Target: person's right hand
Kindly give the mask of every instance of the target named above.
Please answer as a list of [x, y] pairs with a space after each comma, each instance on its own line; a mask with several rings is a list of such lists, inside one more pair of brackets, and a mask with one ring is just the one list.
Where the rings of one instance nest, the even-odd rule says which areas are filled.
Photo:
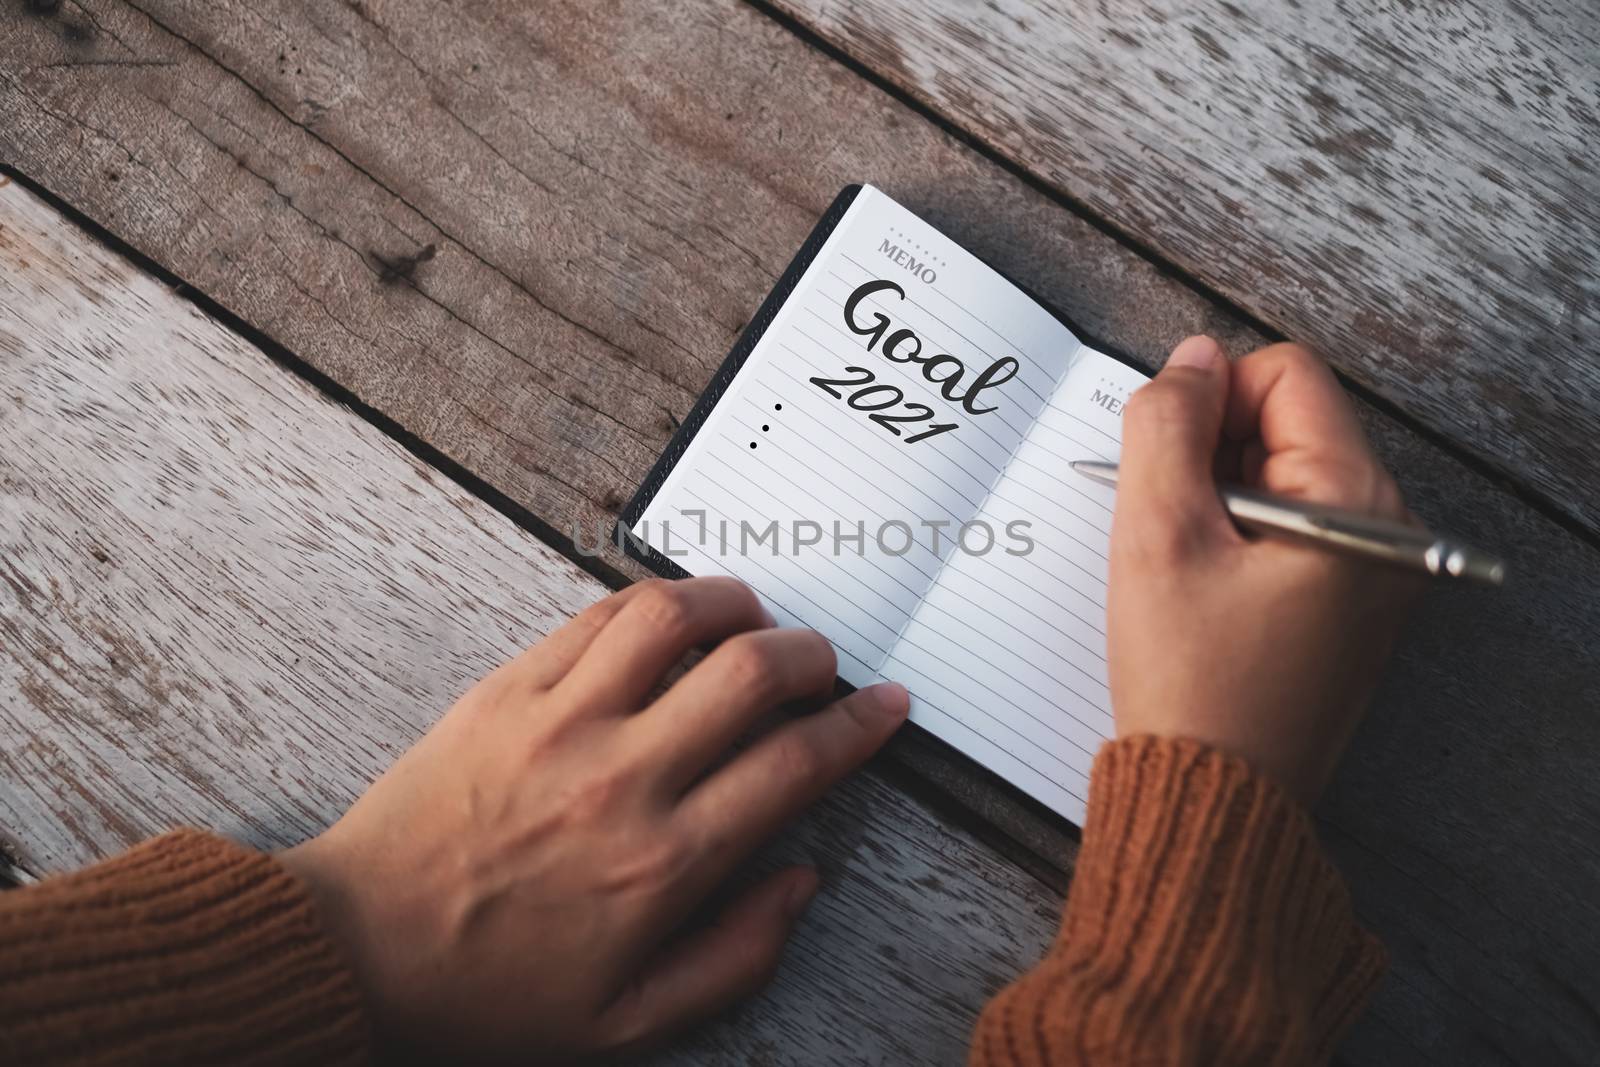
[[1110, 689], [1118, 735], [1151, 734], [1192, 739], [1240, 757], [1309, 804], [1323, 789], [1363, 710], [1419, 579], [1410, 574], [1287, 539], [1245, 536], [1232, 524], [1215, 490], [1216, 480], [1240, 482], [1269, 492], [1399, 519], [1409, 517], [1395, 484], [1374, 455], [1345, 396], [1327, 367], [1298, 345], [1276, 344], [1230, 364], [1210, 337], [1191, 337], [1177, 347], [1160, 375], [1129, 398], [1111, 543], [1108, 627]]

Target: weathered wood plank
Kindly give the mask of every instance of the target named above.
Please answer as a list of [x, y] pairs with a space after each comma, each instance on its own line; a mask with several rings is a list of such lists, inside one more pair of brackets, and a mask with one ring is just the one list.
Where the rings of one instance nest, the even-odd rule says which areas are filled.
[[[475, 677], [606, 591], [598, 582], [402, 450], [13, 186], [0, 190], [0, 726], [0, 819], [27, 865], [42, 872], [78, 865], [176, 823], [212, 826], [265, 848], [297, 840], [326, 824]], [[776, 849], [820, 862], [828, 885], [799, 932], [777, 987], [730, 1022], [698, 1035], [666, 1059], [686, 1063], [957, 1062], [979, 1004], [1023, 962], [1037, 957], [1053, 930], [1056, 894], [868, 772], [841, 788]]]
[[1357, 0], [1307, 4], [1007, 2], [978, 4], [949, 0], [772, 0], [779, 8], [962, 128], [1285, 333], [1320, 345], [1343, 369], [1593, 527], [1600, 526], [1600, 503], [1591, 490], [1600, 472], [1600, 369], [1593, 356], [1600, 329], [1600, 8], [1587, 0], [1473, 0], [1443, 5]]
[[[840, 184], [871, 179], [1071, 313], [1093, 333], [1150, 362], [1182, 334], [1205, 328], [1242, 349], [1260, 340], [1240, 319], [973, 153], [754, 12], [726, 0], [631, 5], [303, 6], [279, 3], [151, 8], [166, 28], [123, 2], [67, 3], [55, 19], [0, 8], [0, 115], [0, 153], [555, 528], [577, 512], [602, 516], [631, 490], [737, 329]], [[1367, 410], [1364, 417], [1423, 515], [1469, 538], [1514, 550], [1517, 581], [1499, 597], [1453, 590], [1430, 600], [1327, 807], [1331, 835], [1364, 907], [1396, 952], [1396, 973], [1350, 1043], [1354, 1060], [1493, 1062], [1495, 1046], [1527, 1060], [1581, 1059], [1595, 1042], [1599, 940], [1587, 905], [1600, 881], [1588, 842], [1599, 820], [1590, 795], [1600, 727], [1584, 710], [1600, 675], [1587, 635], [1600, 628], [1600, 564], [1594, 551], [1431, 446]], [[899, 747], [977, 805], [990, 795], [928, 750]], [[1048, 853], [1063, 836], [1000, 805], [986, 809]], [[384, 265], [431, 245], [436, 254], [386, 286]], [[85, 66], [118, 57], [171, 66]]]

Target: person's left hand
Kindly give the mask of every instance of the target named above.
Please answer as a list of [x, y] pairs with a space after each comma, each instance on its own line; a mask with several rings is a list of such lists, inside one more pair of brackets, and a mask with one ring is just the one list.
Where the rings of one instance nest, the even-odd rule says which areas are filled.
[[[405, 1055], [531, 1060], [582, 1058], [647, 1044], [758, 989], [773, 972], [792, 925], [818, 888], [816, 872], [802, 866], [777, 872], [738, 897], [707, 927], [685, 934], [681, 925], [752, 849], [880, 747], [905, 718], [909, 699], [900, 685], [876, 685], [779, 727], [722, 766], [712, 768], [756, 719], [779, 703], [828, 695], [837, 672], [832, 647], [813, 630], [776, 629], [750, 589], [729, 578], [638, 584], [593, 606], [557, 632], [480, 682], [334, 826], [281, 859], [310, 886], [328, 925], [350, 953], [382, 1048]], [[662, 678], [690, 649], [710, 644], [718, 646], [663, 694], [651, 699]]]

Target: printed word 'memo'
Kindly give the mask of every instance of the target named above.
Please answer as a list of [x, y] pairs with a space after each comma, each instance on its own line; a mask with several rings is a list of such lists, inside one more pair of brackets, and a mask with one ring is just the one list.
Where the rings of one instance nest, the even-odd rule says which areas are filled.
[[937, 273], [932, 267], [916, 259], [896, 244], [884, 238], [878, 251], [889, 257], [895, 264], [908, 270], [926, 283], [931, 284], [936, 281]]

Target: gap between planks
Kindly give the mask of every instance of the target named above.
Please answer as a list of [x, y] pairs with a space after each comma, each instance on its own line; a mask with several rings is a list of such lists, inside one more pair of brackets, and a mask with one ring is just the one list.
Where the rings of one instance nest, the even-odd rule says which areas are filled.
[[[1295, 339], [1188, 265], [1178, 261], [1138, 231], [1118, 225], [1064, 185], [1048, 180], [938, 107], [933, 96], [916, 93], [805, 21], [798, 12], [781, 7], [782, 0], [740, 0], [836, 63], [845, 67], [944, 133], [1134, 255], [1151, 263], [1178, 283], [1222, 307], [1264, 344]], [[1600, 549], [1600, 527], [1581, 517], [1542, 487], [1531, 484], [1506, 465], [1492, 460], [1439, 427], [1419, 417], [1372, 384], [1335, 365], [1334, 372], [1343, 387], [1366, 404], [1589, 545]]]
[[1592, 192], [1600, 121], [1600, 20], [1592, 3], [1539, 0], [1513, 7], [1476, 0], [1440, 8], [1355, 0], [1337, 7], [1267, 5], [1252, 10], [1223, 0], [1198, 4], [973, 6], [900, 0], [767, 0], [935, 113], [1042, 180], [1291, 335], [1315, 341], [1350, 372], [1521, 483], [1546, 504], [1594, 527], [1598, 516], [1587, 493], [1600, 453], [1592, 445], [1600, 409], [1578, 403], [1598, 382], [1584, 346], [1600, 325], [1596, 251], [1600, 222]]

